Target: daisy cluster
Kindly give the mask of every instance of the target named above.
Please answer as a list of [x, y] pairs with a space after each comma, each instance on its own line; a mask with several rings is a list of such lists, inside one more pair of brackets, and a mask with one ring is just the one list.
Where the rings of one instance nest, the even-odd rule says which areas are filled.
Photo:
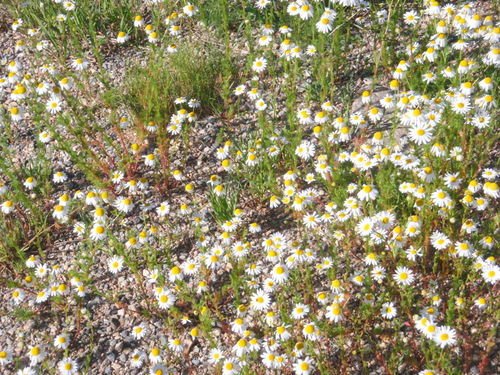
[[[106, 127], [95, 125], [95, 133], [78, 130], [81, 108], [90, 108], [93, 56], [87, 52], [62, 62], [51, 58], [54, 46], [41, 29], [30, 29], [21, 18], [13, 22], [16, 58], [5, 64], [0, 89], [6, 111], [0, 115], [2, 146], [8, 146], [7, 137], [29, 123], [36, 124], [34, 140], [42, 154], [68, 153], [70, 164], [54, 160], [49, 175], [25, 168], [9, 171], [10, 164], [2, 160], [0, 189], [3, 233], [20, 231], [37, 204], [50, 224], [17, 252], [16, 277], [4, 291], [8, 311], [63, 312], [67, 322], [49, 335], [32, 332], [19, 348], [0, 345], [0, 368], [7, 373], [27, 374], [47, 373], [51, 362], [59, 374], [70, 375], [89, 370], [90, 364], [74, 348], [88, 345], [80, 335], [83, 316], [90, 316], [94, 297], [125, 307], [118, 294], [127, 295], [135, 306], [124, 310], [135, 317], [127, 331], [135, 346], [127, 358], [127, 368], [156, 375], [194, 371], [227, 375], [243, 373], [324, 374], [347, 373], [348, 363], [359, 363], [359, 373], [367, 370], [366, 355], [388, 372], [429, 375], [461, 373], [474, 349], [481, 354], [480, 370], [485, 372], [498, 321], [498, 199], [498, 69], [500, 65], [500, 26], [494, 16], [484, 15], [473, 1], [460, 5], [425, 1], [422, 8], [394, 10], [359, 0], [339, 0], [327, 2], [257, 0], [244, 4], [238, 12], [287, 24], [247, 23], [249, 41], [257, 40], [244, 56], [246, 67], [236, 82], [232, 76], [227, 101], [235, 112], [233, 124], [253, 118], [250, 134], [234, 135], [227, 126], [202, 160], [210, 160], [209, 174], [188, 166], [196, 156], [189, 129], [202, 133], [200, 100], [181, 96], [174, 98], [175, 109], [161, 123], [152, 119], [143, 124], [130, 107], [106, 112]], [[321, 69], [334, 58], [330, 46], [346, 23], [357, 29], [390, 30], [391, 23], [402, 30], [401, 45], [394, 49], [398, 61], [377, 78], [383, 94], [373, 86], [339, 100], [327, 86], [320, 96], [298, 90], [301, 75], [329, 75]], [[184, 3], [177, 11], [166, 14], [160, 0], [140, 4], [145, 12], [119, 24], [126, 32], [113, 30], [108, 41], [118, 48], [147, 39], [152, 63], [156, 53], [174, 54], [206, 4]], [[41, 233], [62, 231], [78, 245], [68, 258], [56, 258], [38, 241], [39, 253], [30, 246]], [[55, 20], [63, 25], [78, 19], [78, 3], [53, 1], [61, 8]], [[77, 170], [87, 175], [79, 190], [71, 182]], [[85, 168], [88, 163], [104, 167], [98, 179]], [[76, 163], [74, 158], [84, 151], [95, 157]], [[286, 98], [270, 88], [274, 79]], [[95, 146], [109, 134], [110, 146]], [[156, 10], [162, 15], [161, 23], [151, 20]]]

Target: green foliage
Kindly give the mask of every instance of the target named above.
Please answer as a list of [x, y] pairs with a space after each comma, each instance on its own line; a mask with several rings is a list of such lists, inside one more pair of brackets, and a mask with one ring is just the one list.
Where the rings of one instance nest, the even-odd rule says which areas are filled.
[[164, 123], [176, 108], [174, 101], [180, 97], [195, 98], [201, 102], [204, 108], [209, 109], [220, 108], [222, 100], [220, 93], [222, 85], [222, 62], [225, 56], [216, 45], [199, 41], [192, 41], [191, 43], [178, 45], [178, 52], [171, 54], [165, 54], [160, 51], [155, 51], [145, 66], [135, 66], [128, 71], [125, 83], [126, 91], [121, 103], [133, 113], [137, 120], [143, 123], [155, 120], [160, 123]]

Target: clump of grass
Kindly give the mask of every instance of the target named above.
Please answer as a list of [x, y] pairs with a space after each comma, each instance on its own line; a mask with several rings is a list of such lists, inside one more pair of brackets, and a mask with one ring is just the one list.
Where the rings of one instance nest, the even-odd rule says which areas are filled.
[[203, 104], [203, 108], [211, 110], [220, 108], [222, 101], [221, 95], [222, 83], [222, 62], [224, 55], [217, 45], [194, 40], [190, 43], [177, 46], [178, 52], [166, 55], [161, 51], [155, 50], [145, 66], [139, 65], [132, 67], [127, 73], [125, 81], [126, 92], [123, 98], [123, 105], [131, 110], [137, 120], [147, 123], [154, 120], [160, 123], [165, 122], [175, 110], [175, 100], [180, 97], [195, 98]]

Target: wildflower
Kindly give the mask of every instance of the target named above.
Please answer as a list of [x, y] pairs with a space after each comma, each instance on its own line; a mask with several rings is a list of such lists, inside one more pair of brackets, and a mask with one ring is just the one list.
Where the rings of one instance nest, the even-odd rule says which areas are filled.
[[412, 26], [417, 24], [420, 18], [417, 13], [416, 11], [412, 10], [404, 13], [403, 17], [405, 24], [410, 25]]
[[66, 181], [67, 181], [68, 177], [67, 176], [64, 172], [56, 172], [58, 173], [54, 173], [53, 178], [54, 183], [62, 183]]
[[69, 347], [70, 341], [69, 336], [66, 334], [59, 334], [54, 340], [54, 346], [58, 349], [63, 349], [63, 350]]
[[178, 339], [169, 339], [168, 344], [169, 349], [174, 352], [177, 353], [179, 353], [183, 351], [183, 344], [182, 340]]
[[87, 68], [89, 64], [88, 61], [80, 58], [79, 58], [72, 61], [71, 65], [74, 69], [78, 71], [82, 71], [86, 69]]
[[432, 202], [437, 206], [439, 207], [443, 207], [447, 206], [450, 201], [451, 203], [451, 199], [449, 196], [445, 191], [439, 189], [434, 192], [431, 195]]
[[427, 369], [425, 369], [421, 371], [417, 374], [420, 375], [440, 375], [437, 373], [433, 370]]
[[314, 156], [315, 152], [315, 145], [308, 141], [304, 141], [299, 145], [297, 147], [295, 153], [299, 157], [304, 160], [307, 160]]
[[190, 17], [194, 16], [198, 13], [199, 9], [195, 6], [190, 3], [189, 3], [183, 7], [183, 11], [186, 15]]
[[460, 97], [452, 101], [451, 106], [452, 111], [458, 114], [466, 115], [471, 109], [470, 100], [465, 97]]
[[158, 304], [161, 310], [162, 309], [168, 309], [175, 304], [176, 298], [170, 291], [164, 291], [163, 293], [158, 296]]
[[378, 195], [378, 190], [375, 189], [373, 185], [365, 185], [358, 193], [357, 195], [360, 200], [363, 201], [375, 200]]
[[267, 65], [267, 59], [266, 59], [263, 57], [259, 57], [253, 62], [252, 66], [252, 70], [257, 73], [261, 73], [262, 72], [266, 69]]
[[487, 77], [483, 79], [479, 82], [479, 84], [480, 88], [484, 91], [487, 92], [491, 90], [493, 86], [493, 82], [492, 78], [488, 77]]
[[453, 345], [456, 341], [456, 331], [452, 328], [448, 326], [443, 326], [437, 328], [434, 335], [433, 334], [433, 339], [439, 347], [443, 348], [449, 345]]
[[394, 275], [393, 276], [394, 280], [400, 285], [411, 285], [415, 278], [412, 271], [409, 269], [405, 267], [398, 267]]
[[486, 182], [483, 187], [484, 192], [485, 194], [494, 198], [498, 198], [500, 196], [500, 192], [498, 184], [494, 182]]
[[211, 348], [209, 355], [209, 360], [208, 358], [209, 363], [215, 364], [225, 358], [221, 349], [217, 348], [213, 348], [212, 350]]
[[123, 44], [123, 43], [127, 42], [130, 38], [130, 36], [124, 32], [122, 31], [121, 30], [118, 34], [116, 39], [117, 43]]
[[437, 78], [436, 74], [435, 74], [431, 72], [427, 72], [422, 76], [422, 80], [426, 83], [428, 84], [434, 82]]
[[78, 365], [76, 361], [68, 357], [66, 357], [58, 363], [58, 368], [61, 374], [64, 375], [71, 375], [75, 374], [78, 370]]
[[49, 289], [45, 289], [41, 291], [37, 294], [36, 301], [36, 303], [42, 303], [46, 301], [47, 301], [50, 296], [50, 291]]
[[14, 203], [11, 201], [6, 201], [1, 205], [1, 209], [4, 214], [8, 214], [14, 211], [15, 207]]
[[23, 108], [16, 106], [17, 107], [12, 107], [10, 110], [11, 117], [13, 121], [18, 121], [22, 119], [24, 115], [24, 111]]
[[368, 116], [372, 122], [377, 122], [381, 120], [383, 116], [383, 111], [382, 111], [376, 107], [373, 107], [369, 110], [368, 115]]
[[281, 264], [278, 264], [273, 267], [271, 278], [278, 284], [285, 282], [288, 278], [289, 274], [288, 268], [285, 265]]
[[304, 359], [300, 359], [293, 365], [293, 369], [296, 375], [308, 375], [312, 373], [315, 369], [313, 365], [313, 360], [309, 358], [311, 357], [307, 357]]
[[67, 206], [57, 205], [54, 210], [53, 214], [52, 215], [55, 219], [59, 220], [64, 221], [68, 218], [68, 211], [66, 207]]
[[258, 99], [255, 104], [256, 107], [258, 111], [263, 111], [267, 108], [267, 104], [261, 99]]
[[52, 138], [49, 132], [44, 131], [39, 134], [39, 138], [40, 142], [45, 143], [51, 142]]
[[318, 328], [314, 322], [310, 322], [310, 323], [304, 325], [302, 332], [306, 339], [313, 341], [319, 340], [320, 336], [320, 332]]
[[74, 10], [75, 8], [75, 4], [69, 1], [64, 1], [63, 4], [64, 8], [68, 11]]
[[[25, 294], [23, 290], [21, 289], [15, 289], [13, 293], [12, 292], [12, 297], [15, 303], [18, 304], [22, 302], [25, 298]], [[0, 358], [0, 365], [1, 363], [1, 356]]]
[[334, 303], [327, 307], [327, 312], [325, 316], [327, 318], [331, 321], [337, 323], [343, 320], [342, 310], [341, 309], [339, 304], [338, 303]]
[[145, 353], [141, 351], [136, 349], [132, 354], [131, 360], [130, 360], [132, 367], [137, 368], [138, 368], [142, 367], [145, 359]]
[[302, 20], [306, 20], [310, 19], [313, 15], [313, 10], [311, 6], [306, 2], [305, 4], [301, 6], [299, 11], [299, 15]]
[[383, 318], [385, 318], [391, 320], [397, 315], [397, 310], [393, 303], [391, 302], [387, 302], [382, 305], [381, 313]]
[[151, 43], [157, 43], [159, 39], [158, 37], [158, 33], [156, 32], [152, 32], [148, 37], [148, 41]]
[[0, 348], [0, 365], [4, 366], [8, 364], [12, 361], [12, 353], [10, 350], [2, 348]]
[[59, 81], [59, 86], [60, 86], [62, 90], [69, 90], [73, 87], [74, 81], [72, 77], [65, 77]]
[[[224, 361], [222, 369], [222, 375], [234, 375], [239, 373], [241, 368], [236, 358], [228, 358], [224, 360]], [[264, 0], [259, 0], [262, 1]]]
[[37, 266], [36, 275], [41, 278], [46, 277], [49, 273], [48, 268], [46, 264], [40, 264]]
[[362, 236], [365, 237], [369, 236], [372, 232], [374, 228], [374, 224], [372, 219], [368, 217], [363, 219], [357, 224], [356, 229], [357, 233]]
[[123, 269], [123, 263], [124, 263], [122, 258], [117, 256], [113, 256], [108, 262], [108, 267], [109, 271], [115, 274], [119, 272]]
[[152, 349], [149, 355], [149, 358], [153, 364], [157, 364], [157, 363], [161, 362], [162, 353], [161, 350], [155, 347], [155, 348]]
[[169, 34], [173, 36], [180, 36], [181, 33], [181, 29], [179, 25], [171, 25], [169, 29]]
[[422, 255], [421, 250], [423, 249], [416, 249], [411, 246], [407, 251], [406, 249], [407, 259], [411, 261], [415, 261], [417, 257], [421, 257]]
[[106, 230], [104, 226], [100, 224], [95, 224], [91, 230], [90, 235], [89, 235], [92, 240], [97, 241], [105, 239], [107, 235]]
[[263, 36], [259, 38], [258, 45], [261, 46], [268, 46], [272, 41], [272, 37], [268, 35], [263, 35]]
[[434, 62], [437, 56], [437, 54], [434, 48], [430, 47], [423, 53], [423, 58], [426, 59], [430, 62]]
[[160, 205], [156, 210], [159, 216], [162, 217], [166, 215], [170, 212], [170, 206], [168, 202], [165, 201], [160, 204]]
[[314, 213], [304, 215], [303, 220], [303, 222], [306, 227], [306, 228], [311, 229], [315, 228], [318, 225], [319, 221], [319, 217], [316, 212], [312, 212]]
[[327, 17], [323, 17], [316, 23], [316, 27], [319, 33], [329, 33], [333, 28], [331, 19]]
[[36, 346], [32, 346], [29, 348], [29, 352], [28, 354], [32, 365], [42, 362], [46, 355], [46, 352], [43, 346], [39, 346], [35, 345]]
[[238, 96], [244, 94], [246, 91], [246, 86], [244, 85], [240, 85], [236, 87], [233, 93]]
[[118, 211], [126, 213], [128, 213], [132, 211], [134, 207], [134, 205], [130, 198], [118, 197], [116, 200], [115, 207], [116, 207]]
[[262, 290], [257, 290], [255, 294], [254, 293], [250, 299], [250, 305], [254, 310], [261, 311], [266, 310], [270, 307], [271, 299], [268, 293]]
[[481, 297], [474, 301], [474, 305], [480, 309], [485, 309], [487, 306], [488, 305], [486, 299], [482, 297]]

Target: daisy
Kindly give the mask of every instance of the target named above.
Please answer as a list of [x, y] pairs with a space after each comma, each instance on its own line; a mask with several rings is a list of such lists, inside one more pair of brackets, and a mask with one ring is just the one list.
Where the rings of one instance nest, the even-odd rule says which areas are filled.
[[373, 122], [377, 122], [381, 120], [384, 114], [383, 111], [376, 107], [372, 107], [368, 112], [368, 116], [371, 121]]
[[168, 202], [165, 201], [160, 204], [160, 205], [156, 210], [157, 214], [161, 217], [165, 216], [166, 215], [170, 212], [170, 206]]
[[316, 227], [320, 221], [320, 219], [317, 213], [316, 212], [312, 212], [314, 213], [304, 215], [303, 220], [304, 225], [309, 229], [312, 229]]
[[314, 13], [312, 8], [306, 1], [305, 4], [301, 6], [298, 12], [299, 15], [302, 20], [306, 20], [310, 19], [313, 15], [313, 13]]
[[109, 271], [115, 274], [119, 272], [123, 269], [123, 266], [124, 262], [122, 258], [117, 256], [113, 256], [108, 262], [108, 267]]
[[292, 314], [292, 318], [295, 319], [302, 319], [306, 317], [310, 310], [309, 306], [306, 305], [301, 303], [297, 303], [293, 309]]
[[256, 108], [258, 111], [262, 111], [266, 110], [267, 106], [267, 105], [262, 99], [258, 99], [255, 104]]
[[297, 360], [297, 362], [293, 365], [293, 369], [296, 375], [308, 375], [312, 373], [315, 369], [313, 365], [313, 360], [309, 358], [311, 357], [305, 357], [307, 358]]
[[382, 317], [387, 319], [392, 320], [397, 314], [397, 310], [393, 303], [391, 302], [387, 302], [383, 304], [381, 310]]
[[24, 114], [24, 112], [23, 108], [16, 106], [17, 107], [12, 107], [10, 110], [11, 117], [13, 121], [18, 121], [22, 119]]
[[198, 12], [199, 11], [198, 7], [197, 7], [190, 3], [188, 3], [183, 7], [183, 11], [186, 15], [190, 17], [195, 16]]
[[338, 303], [334, 303], [327, 307], [327, 312], [324, 316], [334, 323], [337, 323], [343, 320], [343, 317], [341, 308], [339, 304]]
[[162, 354], [161, 350], [155, 347], [155, 348], [152, 349], [149, 355], [149, 357], [150, 361], [154, 364], [161, 362], [162, 358]]
[[0, 365], [4, 366], [8, 364], [12, 361], [12, 352], [9, 350], [4, 348], [0, 348]]
[[75, 374], [78, 370], [78, 365], [76, 361], [68, 357], [66, 357], [58, 363], [58, 368], [61, 374], [64, 375], [71, 375]]
[[168, 309], [175, 304], [176, 298], [171, 292], [167, 290], [168, 291], [163, 291], [163, 293], [158, 296], [158, 304], [160, 309]]
[[32, 346], [29, 348], [29, 352], [28, 354], [32, 365], [39, 363], [45, 358], [46, 354], [46, 352], [43, 346], [38, 346], [34, 345], [36, 346]]
[[440, 348], [443, 348], [449, 345], [453, 345], [456, 341], [456, 331], [451, 327], [447, 326], [443, 326], [437, 328], [433, 336], [433, 339]]
[[426, 59], [430, 62], [434, 62], [437, 56], [437, 54], [434, 48], [430, 47], [422, 54], [422, 55], [424, 59]]
[[267, 59], [263, 57], [259, 57], [253, 62], [252, 66], [252, 70], [257, 73], [261, 73], [266, 69], [267, 65]]
[[148, 41], [151, 43], [157, 43], [159, 41], [159, 37], [157, 32], [151, 32], [148, 36]]
[[307, 109], [302, 108], [304, 109], [299, 109], [298, 112], [299, 123], [303, 125], [311, 124], [313, 121], [311, 110]]
[[137, 368], [143, 367], [142, 366], [145, 359], [145, 353], [141, 351], [136, 349], [132, 354], [131, 360], [130, 360], [132, 367]]
[[400, 285], [411, 285], [415, 278], [414, 274], [413, 276], [413, 271], [405, 267], [398, 267], [395, 272], [393, 276], [394, 280]]
[[169, 349], [175, 353], [181, 353], [183, 350], [183, 343], [181, 339], [169, 339], [168, 344]]
[[280, 284], [284, 282], [288, 279], [289, 275], [289, 272], [287, 267], [283, 264], [279, 263], [273, 267], [271, 278], [278, 284]]
[[465, 97], [459, 97], [451, 102], [451, 108], [453, 112], [464, 115], [468, 113], [471, 109], [470, 100]]
[[71, 66], [76, 70], [78, 71], [82, 71], [86, 69], [87, 68], [89, 64], [88, 61], [80, 58], [76, 59], [71, 62]]
[[55, 172], [53, 176], [53, 182], [56, 183], [62, 183], [68, 180], [68, 179], [67, 175], [63, 172]]
[[437, 206], [439, 207], [443, 207], [447, 206], [450, 201], [452, 201], [447, 192], [439, 189], [434, 192], [431, 195], [432, 202]]
[[64, 350], [69, 347], [70, 341], [69, 336], [66, 334], [59, 334], [54, 340], [54, 346], [58, 349], [62, 349]]
[[[23, 290], [21, 289], [15, 289], [13, 293], [12, 292], [12, 297], [14, 301], [16, 304], [20, 304], [25, 298], [25, 294]], [[1, 365], [1, 360], [0, 363]]]
[[374, 229], [374, 225], [373, 220], [369, 217], [363, 219], [357, 224], [356, 229], [357, 233], [363, 237], [366, 237], [370, 235]]
[[410, 25], [412, 26], [417, 24], [420, 18], [417, 12], [413, 10], [412, 10], [404, 13], [403, 17], [405, 24]]
[[1, 206], [1, 211], [6, 214], [8, 214], [14, 211], [15, 207], [14, 203], [11, 201], [5, 201]]
[[69, 1], [67, 1], [63, 2], [63, 4], [64, 8], [68, 11], [74, 10], [75, 8], [75, 4]]
[[[234, 375], [239, 373], [241, 369], [241, 368], [238, 362], [238, 359], [234, 358], [227, 358], [226, 360], [225, 358], [222, 368], [222, 375]], [[264, 0], [259, 0], [262, 1]]]
[[375, 189], [373, 185], [364, 185], [364, 187], [358, 192], [357, 196], [361, 201], [365, 201], [374, 200], [376, 199], [379, 193], [378, 190]]
[[328, 33], [333, 30], [332, 20], [329, 18], [324, 16], [316, 23], [316, 27], [319, 33]]

